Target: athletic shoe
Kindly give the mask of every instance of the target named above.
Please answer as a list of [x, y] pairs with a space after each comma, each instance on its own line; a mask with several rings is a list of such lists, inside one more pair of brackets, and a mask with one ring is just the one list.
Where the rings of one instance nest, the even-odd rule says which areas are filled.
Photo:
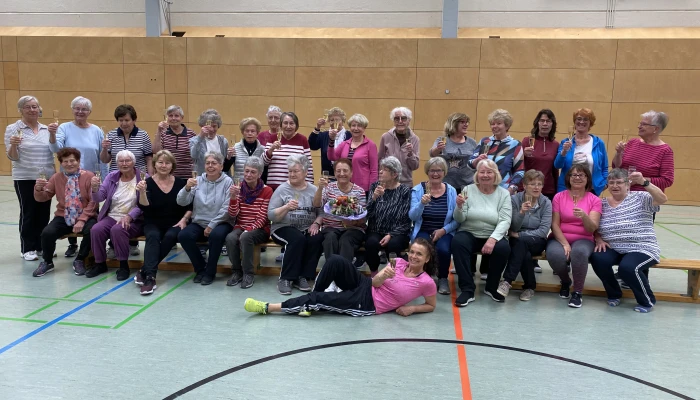
[[641, 313], [648, 313], [652, 311], [652, 307], [648, 307], [640, 305], [638, 305], [634, 307], [634, 311]]
[[117, 270], [116, 275], [116, 277], [118, 281], [123, 281], [129, 278], [130, 274], [130, 269], [127, 267], [121, 267]]
[[71, 244], [70, 244], [64, 254], [64, 256], [68, 258], [70, 257], [74, 257], [77, 253], [78, 249], [78, 245], [76, 243], [75, 245]]
[[86, 278], [92, 278], [97, 276], [108, 271], [107, 267], [105, 263], [96, 263], [91, 269], [87, 270], [85, 274]]
[[132, 256], [136, 256], [140, 255], [140, 250], [138, 244], [133, 246], [130, 245], [129, 248], [129, 254]]
[[72, 267], [74, 271], [75, 275], [82, 276], [80, 275], [85, 275], [86, 270], [84, 265], [84, 261], [82, 260], [74, 260], [72, 264]]
[[27, 261], [34, 261], [39, 259], [38, 254], [37, 256], [36, 251], [30, 251], [23, 254], [22, 255], [23, 259]]
[[481, 273], [480, 278], [482, 281], [486, 281], [488, 277], [488, 274], [486, 273]]
[[511, 284], [504, 280], [499, 283], [497, 290], [497, 293], [503, 296], [503, 297], [507, 297], [511, 288]]
[[570, 291], [570, 283], [568, 284], [563, 284], [562, 282], [559, 294], [560, 298], [567, 299], [571, 296]]
[[207, 258], [207, 252], [208, 248], [206, 247], [200, 247], [200, 253], [206, 262]]
[[245, 300], [244, 307], [245, 310], [252, 313], [267, 314], [268, 304], [264, 302], [252, 299], [253, 298], [248, 298]]
[[148, 295], [152, 294], [157, 287], [155, 278], [150, 276], [148, 276], [142, 284], [140, 288], [140, 294], [143, 295]]
[[283, 295], [291, 295], [292, 291], [292, 285], [291, 281], [283, 279], [279, 279], [277, 285], [278, 292]]
[[568, 304], [569, 307], [576, 308], [580, 308], [582, 305], [582, 296], [580, 292], [573, 292], [571, 296], [571, 298]]
[[460, 307], [464, 307], [475, 300], [474, 294], [469, 292], [462, 292], [457, 298], [455, 302], [455, 306]]
[[116, 259], [116, 256], [115, 251], [113, 247], [108, 247], [106, 253], [106, 258], [109, 259]]
[[135, 275], [134, 278], [134, 283], [139, 286], [145, 285], [144, 284], [145, 278], [140, 269]]
[[616, 307], [620, 305], [621, 301], [620, 299], [607, 299], [607, 304], [611, 307]]
[[304, 308], [298, 314], [299, 316], [304, 317], [309, 317], [311, 316], [311, 312], [305, 305]]
[[629, 285], [623, 280], [620, 280], [619, 284], [620, 284], [621, 289], [627, 289], [627, 290], [631, 289]]
[[193, 279], [193, 283], [201, 283], [203, 278], [203, 273], [198, 271]]
[[47, 263], [43, 261], [42, 261], [32, 274], [33, 277], [41, 277], [45, 275], [45, 274], [54, 270], [54, 266], [53, 263]]
[[228, 286], [235, 286], [239, 284], [242, 281], [243, 275], [242, 271], [238, 270], [233, 270], [231, 277], [228, 280], [226, 284]]
[[202, 285], [209, 285], [213, 283], [215, 277], [213, 276], [205, 275], [202, 277], [201, 284]]
[[542, 268], [538, 265], [537, 264], [534, 268], [534, 272], [537, 273], [542, 273]]
[[275, 261], [278, 262], [282, 262], [284, 257], [284, 253], [283, 253], [279, 254], [279, 255], [275, 257]]
[[293, 282], [293, 286], [301, 291], [306, 292], [310, 292], [311, 288], [308, 283], [307, 279], [303, 277], [299, 277], [299, 279]]
[[445, 295], [449, 295], [451, 293], [450, 291], [449, 282], [447, 278], [440, 278], [439, 277], [437, 287], [438, 285], [438, 293]]
[[534, 295], [534, 290], [530, 289], [525, 289], [518, 298], [522, 301], [529, 301]]
[[228, 254], [227, 247], [225, 246], [223, 246], [220, 254], [222, 256], [227, 256]]
[[246, 289], [252, 287], [254, 283], [254, 279], [255, 279], [253, 274], [244, 274], [242, 280], [240, 284], [240, 288], [242, 289]]
[[503, 296], [498, 293], [491, 293], [490, 291], [486, 290], [484, 290], [484, 293], [490, 297], [493, 300], [497, 302], [504, 302], [505, 299], [504, 296]]
[[449, 271], [452, 274], [456, 274], [456, 269], [455, 267], [451, 267]]
[[324, 291], [325, 292], [339, 292], [340, 290], [333, 280], [330, 284]]

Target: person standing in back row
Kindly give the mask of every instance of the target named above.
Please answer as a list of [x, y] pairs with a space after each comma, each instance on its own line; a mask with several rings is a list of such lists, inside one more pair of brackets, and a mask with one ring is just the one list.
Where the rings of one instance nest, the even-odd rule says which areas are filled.
[[412, 172], [420, 167], [420, 161], [419, 157], [420, 147], [420, 138], [409, 128], [412, 117], [412, 111], [405, 107], [397, 107], [392, 110], [390, 114], [390, 119], [394, 122], [394, 127], [382, 135], [378, 149], [378, 159], [380, 163], [385, 158], [389, 156], [394, 156], [400, 161], [402, 173], [399, 179], [400, 183], [409, 188], [409, 192], [413, 185]]

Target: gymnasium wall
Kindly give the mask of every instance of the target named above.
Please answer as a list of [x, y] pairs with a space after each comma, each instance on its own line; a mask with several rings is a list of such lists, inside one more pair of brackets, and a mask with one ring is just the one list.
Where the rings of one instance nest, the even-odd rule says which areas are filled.
[[[201, 110], [213, 107], [221, 112], [225, 126], [221, 132], [230, 138], [241, 118], [253, 116], [265, 122], [265, 109], [272, 104], [298, 112], [302, 133], [308, 134], [325, 109], [338, 105], [349, 114], [364, 113], [371, 122], [366, 134], [378, 144], [380, 135], [394, 125], [388, 115], [394, 106], [406, 106], [414, 111], [413, 127], [421, 138], [421, 159], [427, 160], [429, 147], [441, 132], [447, 115], [458, 110], [471, 116], [470, 135], [479, 138], [490, 134], [487, 116], [494, 108], [506, 108], [515, 116], [511, 134], [518, 139], [527, 135], [538, 110], [548, 106], [557, 114], [561, 132], [565, 132], [575, 108], [591, 107], [598, 117], [592, 131], [607, 143], [610, 156], [624, 129], [635, 135], [640, 113], [653, 109], [669, 113], [670, 124], [662, 136], [675, 150], [676, 183], [668, 192], [672, 203], [700, 205], [699, 166], [692, 161], [700, 146], [700, 136], [694, 127], [700, 108], [700, 40], [624, 40], [386, 39], [146, 38], [1, 37], [0, 92], [0, 125], [4, 126], [18, 119], [16, 100], [23, 94], [37, 95], [45, 113], [44, 124], [51, 121], [52, 110], [59, 109], [62, 121], [71, 120], [70, 101], [79, 94], [93, 100], [92, 123], [114, 128], [113, 108], [124, 102], [134, 105], [138, 113], [138, 126], [153, 134], [166, 106], [179, 103], [186, 111], [186, 124], [193, 126]], [[0, 156], [0, 174], [10, 174], [10, 161]], [[421, 169], [416, 175], [416, 180], [425, 178]], [[315, 152], [315, 165], [320, 165], [319, 154]]]

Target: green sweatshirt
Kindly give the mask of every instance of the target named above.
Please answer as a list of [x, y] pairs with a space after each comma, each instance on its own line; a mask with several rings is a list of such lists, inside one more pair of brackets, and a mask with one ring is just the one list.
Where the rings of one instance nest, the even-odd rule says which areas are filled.
[[487, 195], [482, 193], [474, 183], [463, 188], [461, 195], [466, 198], [466, 201], [461, 209], [455, 208], [453, 215], [454, 219], [460, 223], [459, 231], [466, 231], [472, 233], [475, 237], [484, 239], [491, 237], [498, 241], [506, 235], [510, 226], [512, 209], [510, 194], [505, 188], [497, 187], [494, 193]]

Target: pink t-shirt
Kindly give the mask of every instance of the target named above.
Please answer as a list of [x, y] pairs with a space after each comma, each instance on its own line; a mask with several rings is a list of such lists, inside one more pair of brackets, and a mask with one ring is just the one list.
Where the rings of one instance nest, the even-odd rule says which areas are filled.
[[[552, 204], [552, 212], [560, 214], [560, 228], [569, 244], [582, 239], [593, 241], [594, 239], [593, 234], [586, 231], [583, 225], [583, 221], [573, 215], [574, 202], [569, 191], [565, 190], [556, 194], [553, 199]], [[600, 198], [589, 192], [582, 199], [577, 202], [577, 206], [589, 215], [592, 210], [602, 214], [602, 203]]]
[[437, 292], [435, 282], [428, 274], [424, 272], [414, 278], [405, 277], [404, 272], [408, 265], [408, 261], [398, 258], [396, 260], [396, 273], [393, 278], [385, 280], [382, 286], [378, 287], [372, 287], [372, 295], [375, 307], [376, 314], [379, 314], [394, 310], [422, 296], [425, 297], [434, 296]]

